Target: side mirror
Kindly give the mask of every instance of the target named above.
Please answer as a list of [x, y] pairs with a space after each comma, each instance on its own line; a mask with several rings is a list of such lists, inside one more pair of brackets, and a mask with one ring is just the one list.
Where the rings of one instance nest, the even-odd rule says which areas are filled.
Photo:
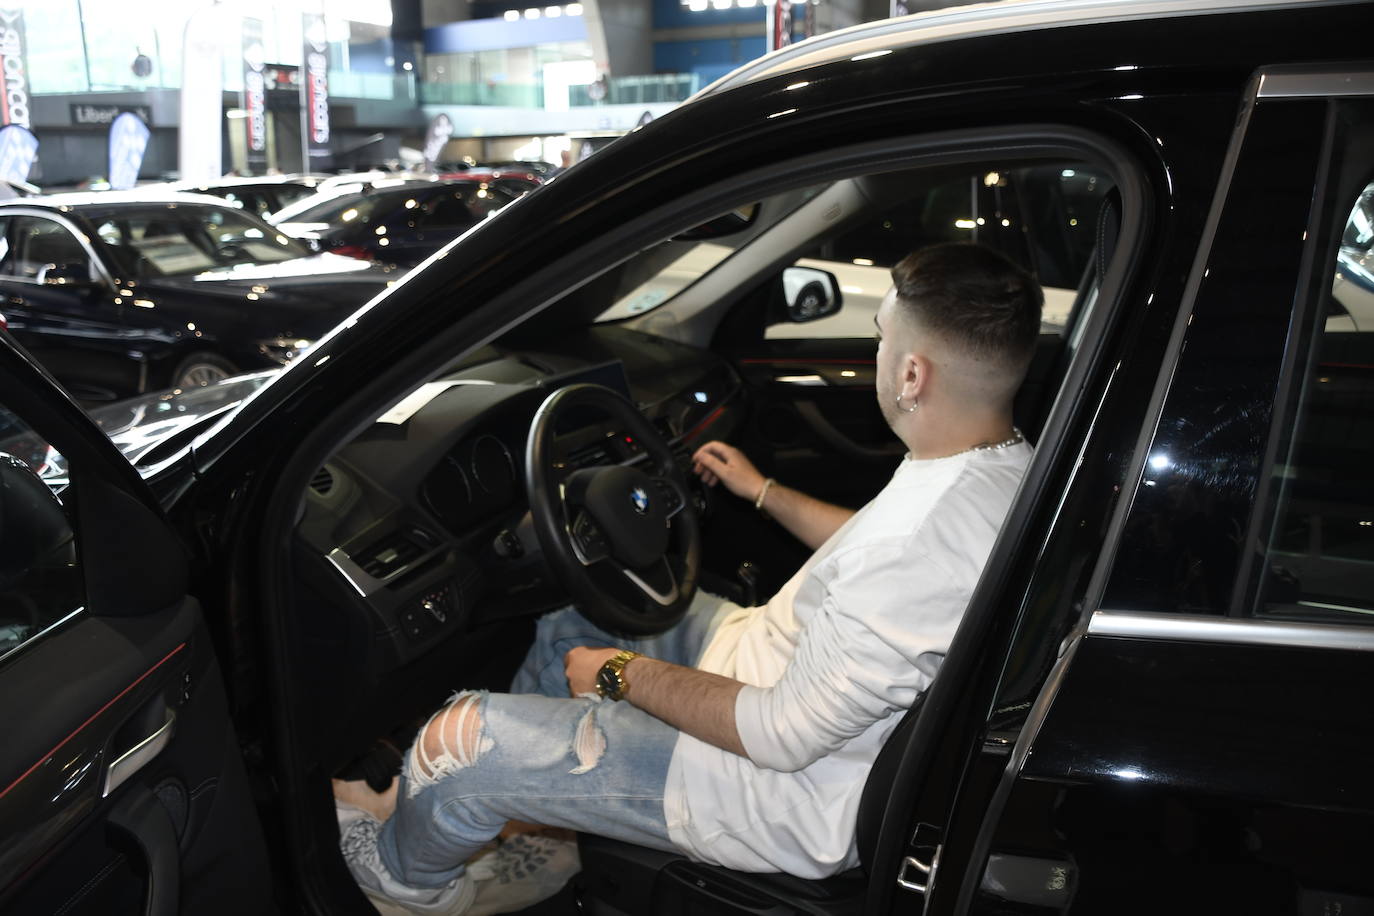
[[841, 309], [842, 299], [838, 282], [834, 275], [824, 270], [801, 267], [788, 267], [783, 270], [782, 280], [787, 319], [795, 323], [809, 322], [833, 315]]
[[90, 286], [93, 282], [88, 264], [82, 263], [68, 263], [66, 264], [48, 264], [39, 269], [36, 278], [39, 283], [46, 285], [78, 287]]

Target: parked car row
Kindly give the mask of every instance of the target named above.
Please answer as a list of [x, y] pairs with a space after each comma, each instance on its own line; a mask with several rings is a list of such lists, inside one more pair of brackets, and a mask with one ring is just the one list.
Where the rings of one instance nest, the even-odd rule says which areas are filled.
[[447, 179], [364, 175], [227, 180], [216, 185], [143, 186], [132, 190], [37, 196], [0, 202], [0, 308], [11, 334], [83, 402], [106, 402], [150, 391], [207, 384], [240, 372], [283, 365], [411, 267], [539, 182], [534, 175], [491, 172]]

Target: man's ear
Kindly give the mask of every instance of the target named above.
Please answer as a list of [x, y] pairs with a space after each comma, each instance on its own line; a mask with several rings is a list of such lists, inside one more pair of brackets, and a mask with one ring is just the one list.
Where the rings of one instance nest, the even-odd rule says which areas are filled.
[[934, 366], [930, 359], [918, 353], [909, 352], [903, 356], [901, 364], [901, 393], [904, 400], [919, 401], [923, 394], [928, 394]]

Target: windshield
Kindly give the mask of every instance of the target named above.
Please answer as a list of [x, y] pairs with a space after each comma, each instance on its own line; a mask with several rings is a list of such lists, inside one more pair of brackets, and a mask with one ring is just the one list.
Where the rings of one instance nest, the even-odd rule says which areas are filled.
[[374, 193], [352, 193], [334, 196], [303, 209], [297, 204], [288, 215], [285, 208], [279, 212], [280, 222], [305, 223], [316, 223], [328, 225], [366, 223], [378, 208], [384, 205], [390, 206], [396, 192], [385, 194]]
[[125, 269], [140, 278], [187, 276], [228, 267], [276, 263], [309, 256], [308, 248], [254, 217], [230, 208], [177, 203], [151, 207], [145, 210], [125, 209], [91, 217], [98, 235]]
[[597, 322], [621, 320], [654, 309], [667, 302], [709, 273], [736, 252], [825, 189], [829, 184], [821, 184], [779, 194], [761, 201], [752, 221], [739, 231], [703, 240], [670, 239], [642, 251], [620, 267], [617, 297], [612, 305], [598, 316]]

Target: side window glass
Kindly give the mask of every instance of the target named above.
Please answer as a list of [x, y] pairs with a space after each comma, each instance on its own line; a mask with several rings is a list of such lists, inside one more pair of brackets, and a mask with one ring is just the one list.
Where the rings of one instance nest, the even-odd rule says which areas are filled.
[[77, 561], [77, 545], [64, 499], [67, 482], [65, 460], [24, 422], [0, 405], [0, 659], [84, 605], [83, 585]]
[[987, 245], [1038, 276], [1045, 289], [1044, 332], [1059, 333], [1065, 328], [1093, 248], [1097, 208], [1112, 184], [1102, 173], [1073, 163], [1034, 167], [1008, 163], [995, 167], [967, 167], [956, 173], [911, 173], [874, 177], [866, 193], [871, 200], [891, 201], [880, 208], [868, 209], [862, 217], [816, 243], [793, 266], [826, 271], [837, 279], [842, 299], [840, 311], [820, 319], [796, 310], [777, 317], [766, 330], [767, 338], [806, 339], [871, 337], [873, 317], [890, 283], [890, 269], [910, 252], [932, 244], [966, 241]]
[[1259, 616], [1374, 625], [1374, 409], [1374, 183], [1365, 184], [1349, 212], [1335, 256], [1334, 277], [1305, 366], [1300, 367], [1302, 382], [1296, 413], [1279, 448], [1274, 469], [1275, 514], [1266, 545], [1265, 574], [1254, 613]]
[[85, 250], [69, 230], [55, 221], [33, 217], [20, 217], [15, 220], [14, 232], [10, 235], [14, 249], [14, 258], [11, 275], [37, 282], [63, 282], [69, 279], [90, 279], [90, 263]]

